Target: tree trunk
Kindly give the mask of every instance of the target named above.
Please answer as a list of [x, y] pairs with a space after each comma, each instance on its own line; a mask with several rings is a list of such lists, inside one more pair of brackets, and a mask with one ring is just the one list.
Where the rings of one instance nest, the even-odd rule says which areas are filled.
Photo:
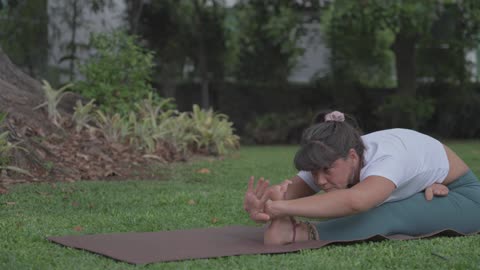
[[76, 56], [77, 45], [76, 40], [77, 29], [78, 27], [77, 21], [79, 16], [79, 12], [78, 1], [76, 0], [72, 2], [72, 7], [73, 11], [71, 27], [71, 38], [69, 46], [70, 51], [69, 60], [69, 81], [74, 81], [75, 66]]
[[0, 111], [7, 113], [10, 118], [23, 122], [28, 126], [36, 130], [36, 132], [42, 135], [50, 132], [54, 127], [48, 120], [46, 115], [33, 110], [33, 108], [43, 102], [44, 99], [41, 84], [27, 75], [12, 63], [0, 48]]
[[209, 96], [209, 76], [207, 60], [207, 55], [205, 43], [203, 19], [202, 16], [202, 12], [198, 0], [194, 1], [195, 15], [197, 19], [198, 30], [198, 34], [197, 38], [198, 46], [197, 54], [198, 60], [198, 68], [200, 77], [201, 85], [201, 106], [203, 109], [207, 109], [210, 107]]
[[395, 40], [392, 46], [392, 49], [395, 55], [395, 59], [397, 80], [397, 91], [396, 95], [400, 97], [405, 103], [396, 104], [395, 106], [401, 106], [391, 113], [390, 126], [392, 127], [411, 128], [416, 129], [418, 126], [416, 114], [411, 112], [409, 106], [409, 100], [415, 99], [417, 86], [416, 81], [416, 44], [419, 36], [415, 34], [408, 34], [400, 31], [395, 37]]
[[[42, 136], [58, 130], [49, 120], [43, 109], [33, 110], [33, 108], [45, 101], [42, 85], [39, 82], [23, 72], [20, 68], [16, 67], [10, 60], [0, 47], [0, 112], [8, 113], [8, 118], [23, 124], [23, 129], [30, 129], [31, 135], [38, 135]], [[65, 96], [59, 104], [59, 111], [71, 113], [76, 100], [81, 99], [81, 97], [73, 93]]]
[[175, 98], [176, 94], [176, 85], [175, 81], [166, 79], [166, 80], [163, 81], [163, 85], [162, 90], [163, 93], [166, 98]]
[[209, 109], [210, 105], [209, 85], [209, 81], [207, 79], [203, 79], [202, 77], [201, 95], [202, 99], [202, 108], [205, 109]]
[[167, 98], [175, 98], [176, 96], [177, 81], [174, 75], [167, 71], [167, 72], [162, 73], [162, 75], [165, 74], [172, 75], [170, 76], [161, 76], [162, 80], [161, 79], [162, 91], [163, 95]]
[[416, 54], [415, 47], [417, 40], [417, 35], [411, 35], [401, 32], [396, 35], [395, 40], [392, 46], [392, 49], [395, 55], [396, 74], [398, 87], [398, 94], [402, 95], [411, 96], [415, 96], [416, 92]]
[[128, 20], [131, 34], [137, 34], [139, 25], [140, 24], [140, 20], [144, 5], [144, 1], [142, 0], [130, 0], [126, 2], [128, 3], [127, 4]]

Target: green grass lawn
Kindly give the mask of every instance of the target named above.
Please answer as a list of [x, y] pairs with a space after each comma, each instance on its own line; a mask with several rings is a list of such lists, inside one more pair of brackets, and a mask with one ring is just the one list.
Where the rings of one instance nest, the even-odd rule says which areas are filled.
[[[120, 232], [142, 232], [223, 226], [237, 224], [254, 225], [242, 209], [243, 195], [249, 175], [269, 177], [275, 184], [295, 174], [292, 163], [295, 147], [246, 147], [222, 161], [205, 160], [186, 165], [185, 164], [163, 169], [165, 179], [157, 181], [88, 182], [46, 184], [19, 185], [12, 188], [9, 194], [0, 196], [0, 269], [135, 269], [139, 268], [156, 269], [281, 269], [285, 268], [310, 269], [480, 269], [480, 236], [449, 238], [437, 238], [429, 240], [403, 241], [388, 241], [340, 246], [329, 246], [321, 249], [278, 255], [239, 256], [165, 263], [156, 263], [139, 267], [119, 262], [84, 251], [67, 248], [48, 242], [45, 237], [49, 236]], [[480, 142], [464, 142], [458, 141], [449, 143], [467, 162], [476, 173], [480, 176]], [[195, 172], [202, 168], [208, 168], [211, 174], [202, 174]]]

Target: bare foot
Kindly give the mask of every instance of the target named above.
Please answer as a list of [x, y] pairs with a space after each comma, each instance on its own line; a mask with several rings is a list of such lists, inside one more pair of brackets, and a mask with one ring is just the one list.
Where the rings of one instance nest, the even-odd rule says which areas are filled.
[[[294, 231], [293, 233], [294, 226], [291, 221], [290, 217], [281, 217], [273, 220], [269, 225], [264, 234], [264, 245], [282, 245], [290, 243], [294, 240], [293, 237]], [[296, 227], [295, 238], [295, 242], [300, 242], [308, 240], [308, 229], [306, 224], [302, 223]]]
[[[304, 241], [308, 240], [308, 230], [307, 225], [303, 224], [295, 226], [292, 222], [291, 217], [287, 216], [273, 219], [266, 229], [264, 233], [264, 245], [282, 245], [294, 242]], [[274, 201], [281, 200], [285, 199], [285, 194], [287, 190], [288, 185], [291, 184], [291, 180], [286, 180], [281, 184], [270, 187], [269, 193], [270, 199]]]

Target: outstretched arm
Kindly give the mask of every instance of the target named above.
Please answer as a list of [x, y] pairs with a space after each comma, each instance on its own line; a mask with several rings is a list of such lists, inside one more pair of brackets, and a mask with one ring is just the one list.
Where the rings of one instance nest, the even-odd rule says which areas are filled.
[[[244, 208], [249, 214], [251, 219], [257, 222], [265, 222], [269, 220], [269, 216], [264, 213], [264, 205], [267, 199], [277, 200], [281, 200], [285, 199], [289, 200], [309, 196], [315, 194], [315, 191], [310, 188], [300, 177], [296, 176], [281, 183], [281, 184], [270, 186], [268, 178], [266, 181], [262, 176], [257, 182], [255, 186], [255, 178], [252, 176], [249, 181], [247, 192], [245, 193], [244, 204]], [[279, 191], [280, 186], [281, 188], [282, 198], [273, 198]]]
[[365, 211], [374, 207], [386, 200], [396, 187], [393, 182], [383, 177], [377, 176], [371, 176], [349, 189], [344, 189], [307, 197], [292, 200], [276, 201], [267, 200], [265, 207], [265, 213], [269, 215], [270, 219], [283, 216], [296, 216], [326, 218], [332, 218], [346, 216]]

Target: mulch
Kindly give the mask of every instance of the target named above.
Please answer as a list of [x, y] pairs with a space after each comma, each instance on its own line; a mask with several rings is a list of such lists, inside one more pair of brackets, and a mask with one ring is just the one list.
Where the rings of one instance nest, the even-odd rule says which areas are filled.
[[[181, 155], [168, 143], [159, 144], [153, 153], [148, 153], [126, 143], [122, 144], [108, 141], [98, 130], [92, 129], [78, 133], [71, 129], [65, 129], [64, 132], [51, 134], [47, 136], [24, 136], [17, 140], [23, 142], [18, 146], [24, 146], [30, 151], [20, 150], [15, 151], [14, 159], [19, 161], [11, 165], [29, 170], [30, 176], [10, 170], [0, 170], [0, 194], [8, 193], [8, 187], [15, 184], [24, 183], [59, 182], [74, 182], [80, 180], [91, 180], [114, 181], [144, 179], [158, 179], [162, 177], [154, 168], [160, 165], [185, 160], [185, 156]], [[30, 159], [36, 161], [32, 163]]]

